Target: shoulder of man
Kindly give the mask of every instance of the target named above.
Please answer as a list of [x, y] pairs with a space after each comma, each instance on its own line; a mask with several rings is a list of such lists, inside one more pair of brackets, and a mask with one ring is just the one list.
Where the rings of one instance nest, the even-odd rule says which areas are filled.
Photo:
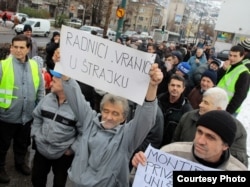
[[248, 169], [244, 164], [234, 157], [235, 156], [230, 155], [230, 157], [226, 166], [225, 170], [229, 171], [232, 170], [248, 170]]
[[171, 143], [164, 146], [159, 150], [161, 150], [167, 153], [185, 152], [191, 152], [192, 147], [193, 143], [194, 142], [173, 142], [175, 143]]

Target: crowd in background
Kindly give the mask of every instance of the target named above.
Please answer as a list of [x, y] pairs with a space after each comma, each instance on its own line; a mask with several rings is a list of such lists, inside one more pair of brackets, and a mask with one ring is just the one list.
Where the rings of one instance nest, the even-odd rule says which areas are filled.
[[[113, 138], [124, 146], [128, 147], [129, 153], [126, 157], [119, 154], [126, 162], [117, 161], [119, 166], [111, 165], [115, 168], [128, 162], [129, 172], [133, 169], [132, 161], [133, 155], [146, 149], [149, 144], [159, 149], [166, 145], [176, 142], [193, 141], [195, 134], [197, 121], [203, 120], [203, 115], [211, 111], [221, 110], [225, 111], [221, 115], [226, 117], [230, 114], [235, 121], [235, 134], [231, 136], [232, 130], [228, 130], [228, 134], [225, 138], [221, 130], [215, 130], [229, 146], [232, 154], [243, 165], [237, 164], [241, 170], [248, 166], [248, 158], [246, 144], [246, 131], [240, 122], [235, 118], [240, 111], [241, 106], [249, 91], [250, 78], [249, 74], [250, 56], [250, 40], [246, 39], [230, 49], [228, 60], [224, 62], [216, 58], [215, 48], [203, 42], [193, 45], [164, 41], [157, 43], [152, 39], [132, 41], [129, 37], [125, 39], [119, 37], [116, 42], [122, 45], [157, 55], [155, 61], [157, 68], [152, 66], [152, 75], [158, 77], [157, 81], [152, 78], [149, 87], [157, 85], [156, 96], [157, 100], [153, 100], [154, 94], [147, 94], [145, 104], [141, 107], [131, 101], [126, 102], [122, 99], [114, 97], [103, 91], [83, 83], [71, 80], [54, 71], [55, 55], [60, 47], [60, 32], [53, 32], [51, 40], [46, 46], [46, 59], [38, 57], [36, 40], [32, 37], [32, 28], [25, 24], [23, 34], [13, 38], [9, 56], [2, 62], [0, 70], [1, 89], [7, 90], [5, 94], [0, 95], [3, 98], [0, 103], [0, 183], [8, 183], [10, 178], [5, 170], [5, 160], [12, 138], [14, 141], [15, 169], [25, 175], [32, 175], [32, 182], [34, 186], [45, 186], [49, 172], [52, 166], [54, 174], [54, 183], [64, 187], [66, 182], [69, 169], [73, 162], [73, 168], [69, 170], [70, 177], [74, 182], [87, 184], [88, 178], [95, 169], [89, 167], [78, 156], [74, 162], [74, 153], [80, 149], [84, 150], [83, 157], [89, 159], [91, 166], [99, 168], [111, 162], [108, 157], [115, 158], [115, 150], [123, 152], [124, 148], [116, 147], [117, 143], [113, 142]], [[137, 120], [138, 124], [147, 124], [146, 129], [132, 128], [139, 134], [136, 139], [130, 135], [125, 136], [125, 132], [131, 133], [127, 126], [116, 129], [113, 133], [109, 128], [105, 135], [97, 129], [102, 128], [107, 130], [104, 124], [112, 107], [107, 107], [107, 103], [116, 106], [117, 102], [122, 104], [118, 112], [110, 114], [116, 116], [117, 124], [124, 124], [135, 125], [133, 119]], [[25, 157], [32, 142], [36, 152], [32, 171], [26, 164]], [[102, 163], [96, 164], [90, 150], [98, 153], [97, 148], [111, 154], [109, 155], [101, 154], [107, 163]], [[123, 177], [128, 175], [119, 170], [114, 175], [119, 178], [119, 182], [128, 183]], [[75, 174], [79, 172], [85, 172], [85, 182], [77, 180]], [[101, 137], [107, 149], [101, 145], [94, 146], [95, 142], [100, 143], [101, 139], [92, 138], [97, 135]], [[156, 115], [146, 113], [144, 109], [146, 105], [150, 106]], [[154, 125], [143, 122], [142, 117], [152, 122], [150, 117], [155, 118]], [[99, 123], [89, 129], [83, 125], [93, 123]], [[62, 88], [69, 88], [75, 90], [73, 96], [69, 94], [71, 92]], [[82, 138], [92, 146], [88, 148], [86, 143], [81, 143], [80, 138]], [[98, 174], [98, 180], [103, 180], [103, 184], [109, 183]], [[124, 136], [129, 138], [126, 143], [120, 139]], [[81, 111], [85, 111], [89, 116], [81, 116]], [[219, 164], [228, 161], [229, 157], [221, 160]], [[109, 147], [106, 140], [110, 141], [113, 147]], [[185, 132], [185, 126], [189, 126], [187, 135]], [[14, 81], [18, 86], [19, 90], [15, 90]], [[86, 170], [78, 168], [81, 163]], [[101, 168], [102, 174], [106, 176], [104, 168]], [[102, 157], [96, 156], [97, 161], [101, 161]], [[141, 116], [138, 111], [142, 112], [146, 116]], [[13, 68], [5, 70], [11, 64]], [[51, 127], [49, 123], [53, 123], [56, 127]], [[89, 184], [99, 183], [93, 180]], [[161, 79], [158, 70], [163, 74]], [[105, 120], [100, 120], [106, 115]], [[29, 73], [23, 75], [23, 71]], [[219, 98], [220, 93], [224, 96]], [[7, 71], [9, 77], [5, 76]], [[14, 113], [15, 118], [11, 119]], [[213, 166], [210, 162], [209, 166]]]

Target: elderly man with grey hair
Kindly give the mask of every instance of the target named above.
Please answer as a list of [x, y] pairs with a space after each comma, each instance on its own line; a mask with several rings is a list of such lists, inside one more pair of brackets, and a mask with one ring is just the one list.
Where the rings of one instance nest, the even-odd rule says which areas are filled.
[[[206, 113], [213, 110], [225, 110], [228, 104], [228, 97], [226, 92], [222, 89], [218, 87], [213, 87], [204, 92], [202, 100], [200, 104], [199, 105], [199, 109], [188, 112], [184, 114], [180, 120], [180, 121], [176, 128], [172, 141], [173, 142], [182, 141], [180, 142], [193, 141], [193, 138], [194, 140], [196, 129], [196, 123], [200, 117], [201, 116]], [[244, 127], [240, 121], [235, 118], [234, 118], [237, 126], [236, 135], [231, 147], [230, 148], [231, 154], [239, 160], [245, 165], [248, 166], [248, 159], [246, 142], [247, 140], [247, 133]]]

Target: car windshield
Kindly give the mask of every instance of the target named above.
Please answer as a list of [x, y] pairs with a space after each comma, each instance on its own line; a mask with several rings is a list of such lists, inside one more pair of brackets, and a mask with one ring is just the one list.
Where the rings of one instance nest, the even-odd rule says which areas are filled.
[[87, 31], [91, 31], [91, 27], [86, 26], [82, 26], [80, 29], [80, 30]]
[[29, 25], [33, 25], [34, 23], [34, 21], [28, 20], [27, 20], [22, 24], [24, 25], [28, 24]]
[[98, 34], [103, 34], [103, 29], [100, 29], [98, 30], [97, 31]]

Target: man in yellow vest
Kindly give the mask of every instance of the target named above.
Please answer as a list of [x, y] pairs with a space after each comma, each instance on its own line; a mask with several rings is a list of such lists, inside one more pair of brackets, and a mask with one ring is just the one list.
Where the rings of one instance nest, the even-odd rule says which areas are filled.
[[228, 62], [225, 61], [222, 68], [218, 70], [218, 81], [219, 79], [217, 86], [224, 89], [227, 93], [229, 98], [229, 103], [226, 109], [226, 111], [227, 111], [235, 116], [240, 112], [240, 107], [247, 96], [247, 94], [249, 90], [250, 80], [250, 76], [248, 68], [243, 64], [244, 53], [244, 49], [242, 46], [236, 45], [238, 46], [234, 46], [230, 49]]
[[12, 39], [11, 54], [8, 58], [0, 62], [0, 183], [7, 183], [11, 180], [5, 170], [5, 165], [6, 155], [13, 139], [13, 147], [15, 166], [17, 171], [25, 175], [30, 175], [30, 169], [25, 162], [25, 157], [28, 147], [30, 144], [30, 132], [32, 120], [32, 113], [36, 105], [44, 96], [44, 86], [41, 72], [36, 61], [29, 59], [27, 55], [30, 49], [31, 41], [27, 36], [21, 34], [16, 36]]

